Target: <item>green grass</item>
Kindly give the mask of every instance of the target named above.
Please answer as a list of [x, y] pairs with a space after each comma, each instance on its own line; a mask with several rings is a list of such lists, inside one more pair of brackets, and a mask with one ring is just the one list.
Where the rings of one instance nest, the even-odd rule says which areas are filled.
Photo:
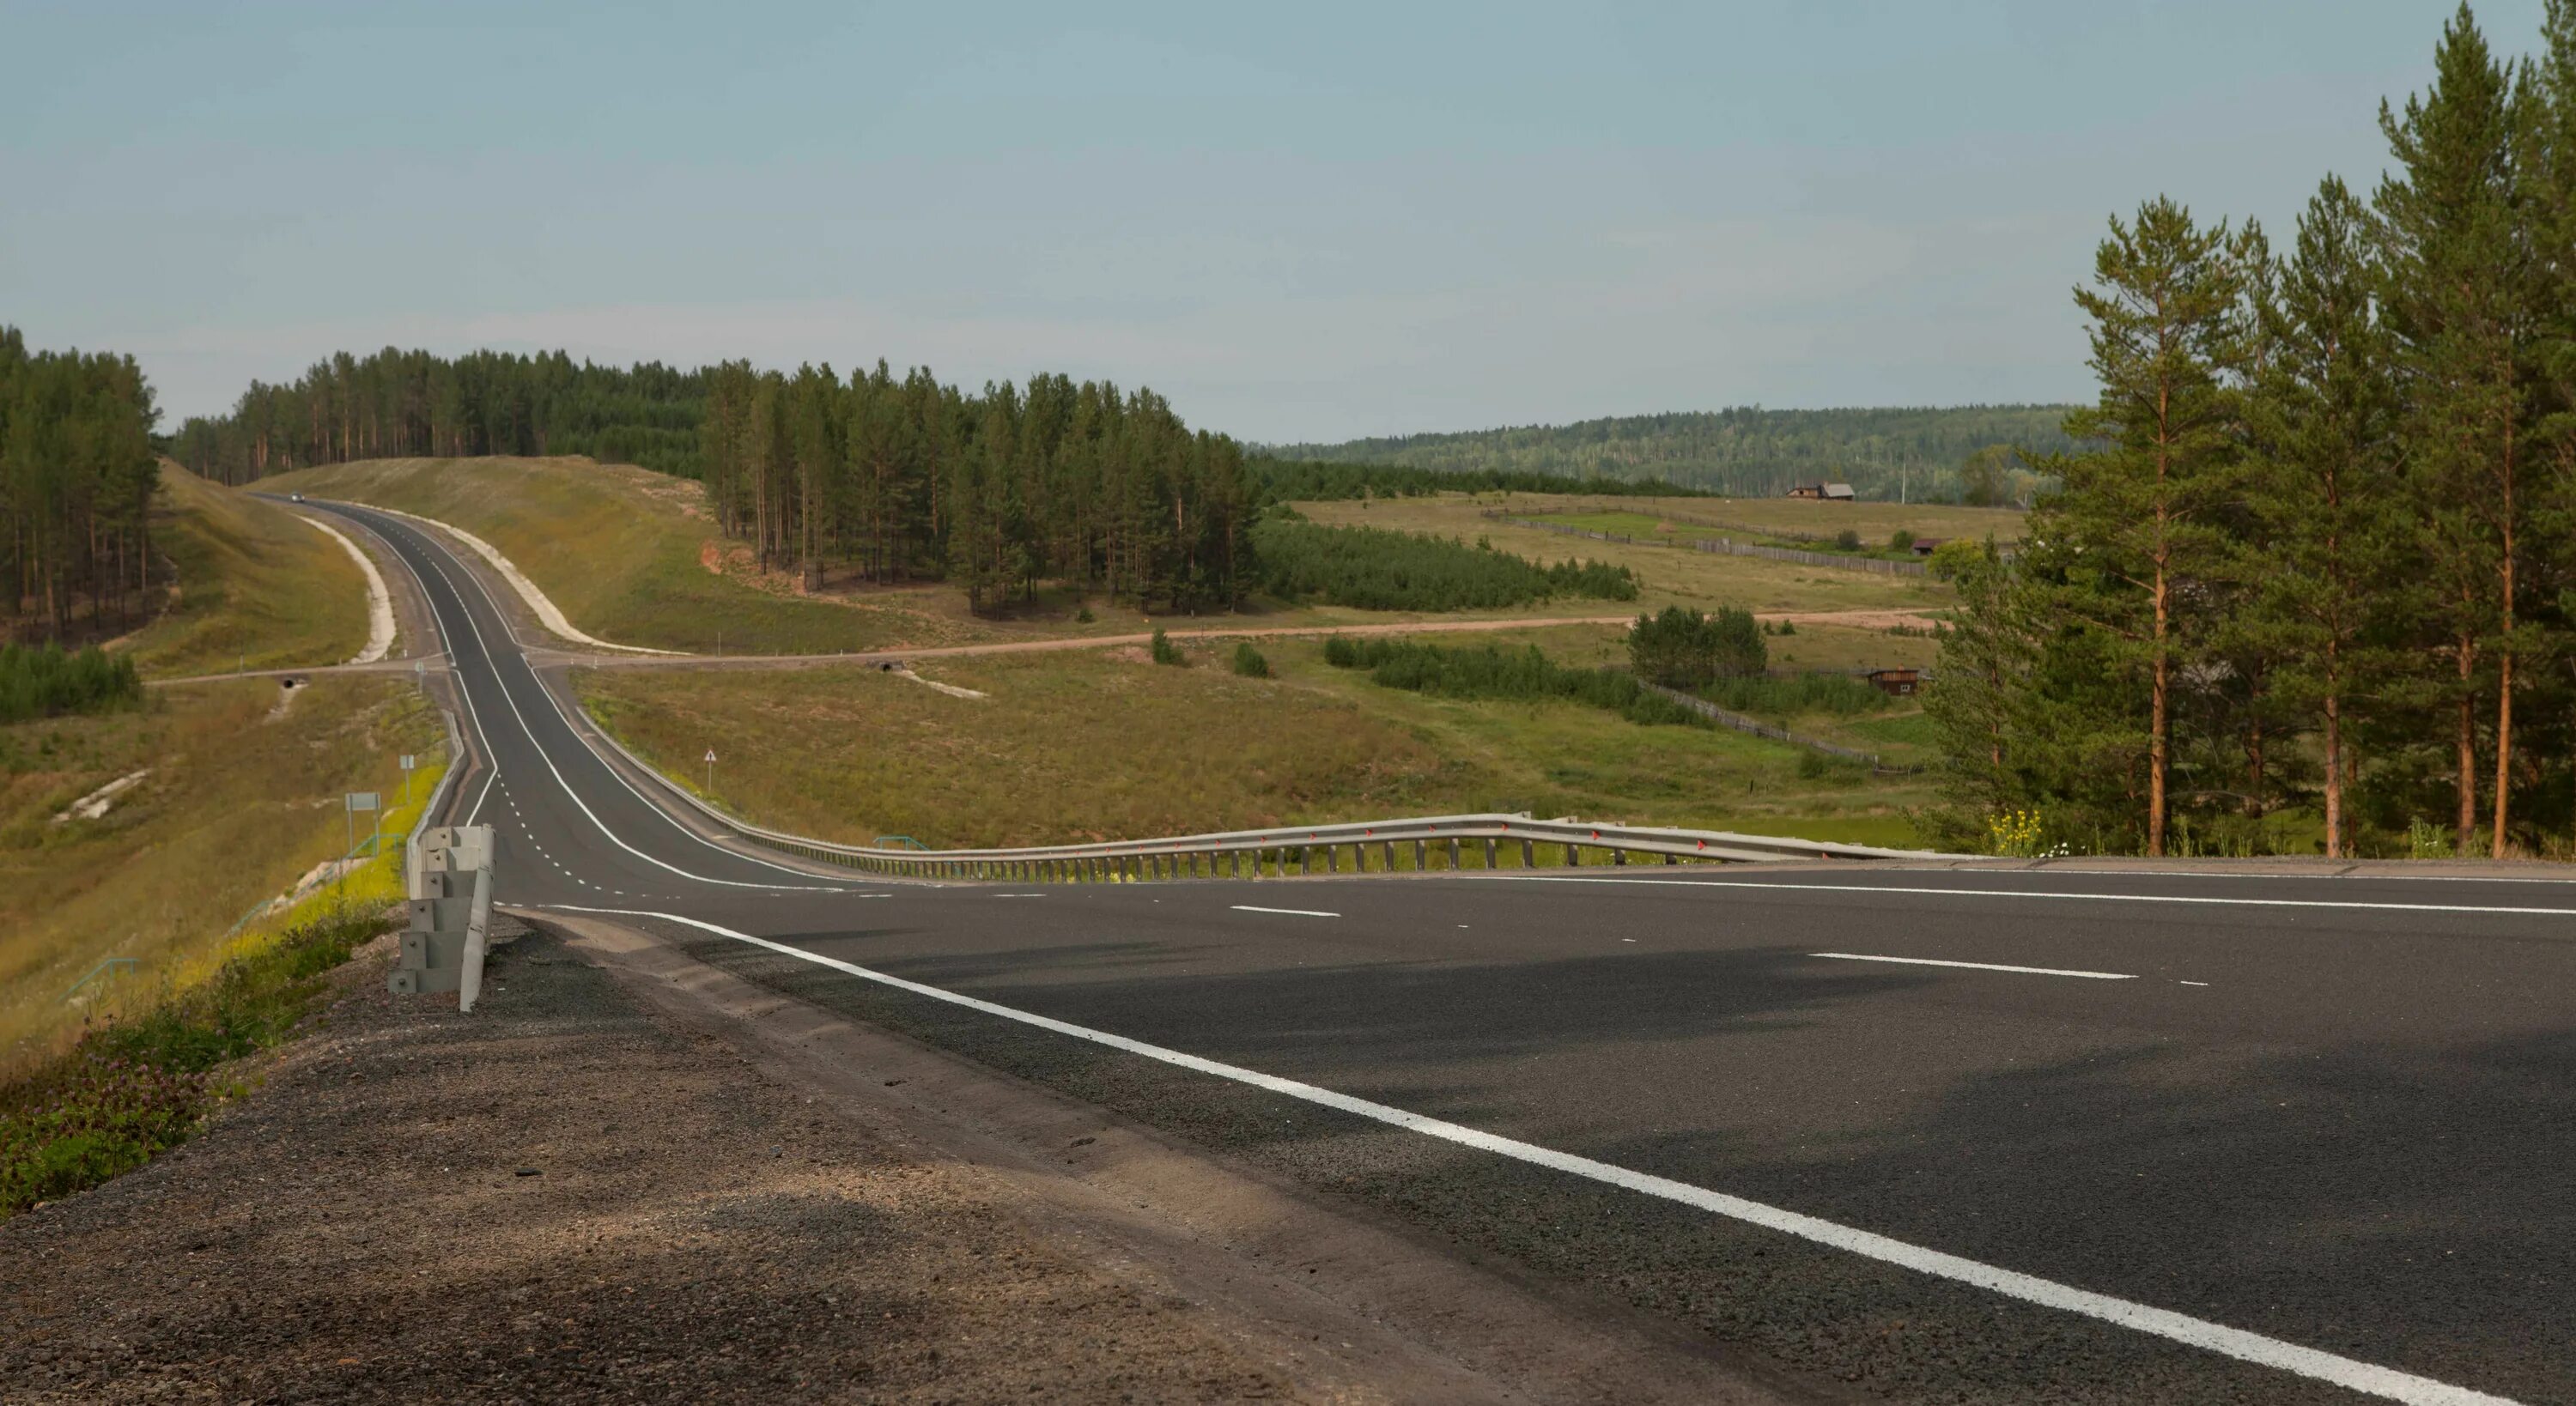
[[165, 460], [151, 516], [155, 544], [176, 565], [177, 595], [158, 619], [115, 644], [148, 679], [232, 671], [335, 664], [358, 654], [368, 639], [368, 600], [365, 576], [340, 546], [287, 510], [202, 479]]
[[[1244, 678], [1218, 667], [1154, 668], [1142, 649], [944, 660], [920, 666], [930, 677], [987, 692], [987, 699], [956, 699], [892, 675], [852, 669], [777, 673], [598, 671], [575, 676], [591, 713], [668, 774], [696, 789], [706, 749], [720, 752], [712, 799], [759, 823], [851, 843], [906, 833], [938, 848], [1055, 843], [1489, 809], [1888, 843], [1914, 842], [1899, 810], [1931, 799], [1924, 783], [1843, 768], [1801, 776], [1803, 750], [1721, 729], [1642, 726], [1581, 703], [1472, 701], [1392, 689], [1324, 663], [1319, 640], [1278, 640], [1264, 648], [1274, 679]], [[1496, 642], [1557, 644], [1566, 663], [1607, 662], [1616, 649], [1609, 631], [1510, 631]], [[1212, 666], [1231, 646], [1201, 656]]]
[[[1640, 543], [1672, 544], [1725, 536], [1743, 541], [1748, 534], [1715, 526], [1679, 522], [1667, 517], [1621, 511], [1551, 513], [1533, 516], [1530, 520], [1628, 536]], [[1899, 561], [1917, 560], [1911, 550], [1893, 551], [1884, 533], [1874, 536], [1864, 533], [1859, 549], [1846, 551], [1829, 542], [1806, 541], [1766, 533], [1753, 535], [1754, 543], [1835, 555]]]
[[380, 903], [316, 918], [235, 954], [208, 980], [129, 1017], [91, 1028], [71, 1051], [0, 1085], [0, 1218], [67, 1195], [142, 1165], [190, 1135], [231, 1088], [221, 1078], [226, 1063], [284, 1042], [323, 995], [322, 976], [386, 926]]
[[[1456, 494], [1370, 502], [1324, 502], [1297, 504], [1299, 511], [1319, 524], [1381, 527], [1472, 541], [1484, 539], [1501, 551], [1535, 559], [1555, 560], [1574, 554], [1631, 569], [1642, 584], [1637, 604], [1651, 610], [1675, 603], [1703, 610], [1731, 604], [1765, 614], [1944, 609], [1956, 598], [1947, 586], [1928, 577], [1882, 575], [1677, 549], [1661, 545], [1610, 543], [1568, 537], [1481, 517], [1483, 508], [1501, 508], [1515, 516], [1533, 517], [1588, 508], [1555, 495], [1486, 495], [1482, 498]], [[1564, 609], [1575, 602], [1558, 602], [1556, 614], [1593, 613]]]
[[[206, 976], [224, 957], [220, 939], [239, 916], [346, 848], [342, 793], [375, 789], [393, 807], [403, 795], [398, 753], [438, 753], [438, 723], [413, 689], [389, 679], [321, 677], [304, 687], [284, 714], [273, 714], [281, 691], [266, 680], [187, 685], [155, 690], [139, 712], [35, 721], [0, 727], [0, 1072], [53, 1057], [90, 1021], [152, 1004]], [[98, 820], [52, 818], [106, 782], [149, 768], [149, 774]], [[68, 1000], [72, 986], [109, 956], [135, 959], [134, 974], [95, 984]], [[424, 800], [435, 772], [414, 777], [412, 802]], [[388, 833], [408, 825], [406, 811], [384, 816]]]

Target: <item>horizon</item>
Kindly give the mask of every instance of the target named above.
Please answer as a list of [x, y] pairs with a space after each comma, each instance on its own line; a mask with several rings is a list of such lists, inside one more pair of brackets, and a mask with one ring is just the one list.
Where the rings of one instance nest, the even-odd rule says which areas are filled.
[[[2367, 191], [2386, 157], [2373, 113], [2426, 84], [2446, 4], [2272, 7], [2255, 19], [2210, 0], [2107, 16], [1994, 0], [1946, 13], [1673, 13], [1637, 6], [1574, 22], [1532, 13], [1467, 27], [1430, 11], [1273, 21], [1172, 9], [1073, 19], [1032, 7], [984, 19], [775, 5], [751, 22], [567, 7], [538, 22], [495, 5], [349, 14], [277, 5], [222, 16], [165, 4], [104, 16], [84, 7], [39, 7], [0, 88], [0, 174], [21, 197], [0, 210], [0, 305], [36, 346], [115, 347], [138, 357], [172, 426], [344, 350], [558, 350], [598, 363], [921, 364], [960, 386], [1048, 371], [1158, 389], [1191, 424], [1276, 446], [1572, 424], [1653, 413], [2080, 404], [2090, 383], [2072, 300], [2107, 218], [2167, 191], [2210, 219], [2259, 217], [2281, 243], [2298, 206], [2329, 171]], [[2482, 6], [2478, 21], [2500, 54], [2529, 50], [2539, 14], [2528, 2]], [[2223, 19], [2233, 42], [2217, 51], [2197, 42]]]

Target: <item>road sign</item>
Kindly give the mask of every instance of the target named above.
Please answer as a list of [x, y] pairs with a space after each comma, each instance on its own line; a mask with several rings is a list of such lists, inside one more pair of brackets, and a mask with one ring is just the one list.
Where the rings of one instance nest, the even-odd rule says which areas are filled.
[[717, 758], [715, 752], [711, 749], [705, 754], [704, 761], [710, 763], [716, 762]]
[[351, 812], [372, 811], [380, 810], [380, 797], [378, 793], [370, 792], [354, 792], [346, 794], [345, 801], [346, 809]]
[[413, 754], [402, 754], [400, 758], [400, 768], [407, 772], [416, 768], [418, 758]]

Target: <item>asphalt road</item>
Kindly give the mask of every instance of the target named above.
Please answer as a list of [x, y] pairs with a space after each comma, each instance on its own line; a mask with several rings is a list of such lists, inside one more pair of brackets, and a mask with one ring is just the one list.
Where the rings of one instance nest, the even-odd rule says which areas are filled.
[[439, 620], [489, 769], [460, 788], [456, 816], [495, 825], [504, 903], [626, 913], [725, 966], [1085, 1097], [1531, 1271], [1692, 1325], [1836, 1390], [1907, 1401], [2576, 1401], [2576, 883], [2517, 881], [1762, 868], [1028, 887], [861, 882], [734, 853], [688, 831], [592, 754], [526, 662], [477, 577], [406, 521], [339, 508], [369, 525], [413, 567]]

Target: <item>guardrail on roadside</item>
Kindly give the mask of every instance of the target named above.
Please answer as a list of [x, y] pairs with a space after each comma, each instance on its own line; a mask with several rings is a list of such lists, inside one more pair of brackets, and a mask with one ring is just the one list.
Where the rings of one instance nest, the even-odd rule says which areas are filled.
[[421, 898], [419, 877], [422, 872], [422, 837], [429, 830], [465, 767], [465, 754], [454, 714], [441, 706], [439, 712], [446, 731], [447, 762], [440, 780], [416, 817], [405, 843], [405, 892], [408, 899]]
[[397, 996], [456, 990], [460, 1012], [470, 1012], [478, 998], [487, 946], [492, 893], [493, 836], [490, 826], [437, 826], [421, 832], [409, 858], [417, 866], [409, 876], [408, 925], [400, 937], [397, 964], [388, 976], [388, 990]]
[[[1933, 852], [1723, 832], [1487, 813], [1290, 827], [1075, 845], [921, 851], [846, 845], [770, 830], [722, 813], [645, 762], [602, 727], [587, 729], [672, 798], [711, 824], [766, 849], [858, 871], [899, 877], [1077, 882], [1196, 877], [1245, 877], [1244, 856], [1251, 856], [1250, 877], [1318, 872], [1339, 873], [1347, 849], [1353, 873], [1395, 871], [1409, 852], [1413, 869], [1462, 868], [1471, 853], [1491, 869], [1514, 857], [1522, 868], [1616, 866], [1643, 861], [1929, 860], [1959, 857]], [[1552, 851], [1554, 863], [1541, 866], [1541, 851]]]

